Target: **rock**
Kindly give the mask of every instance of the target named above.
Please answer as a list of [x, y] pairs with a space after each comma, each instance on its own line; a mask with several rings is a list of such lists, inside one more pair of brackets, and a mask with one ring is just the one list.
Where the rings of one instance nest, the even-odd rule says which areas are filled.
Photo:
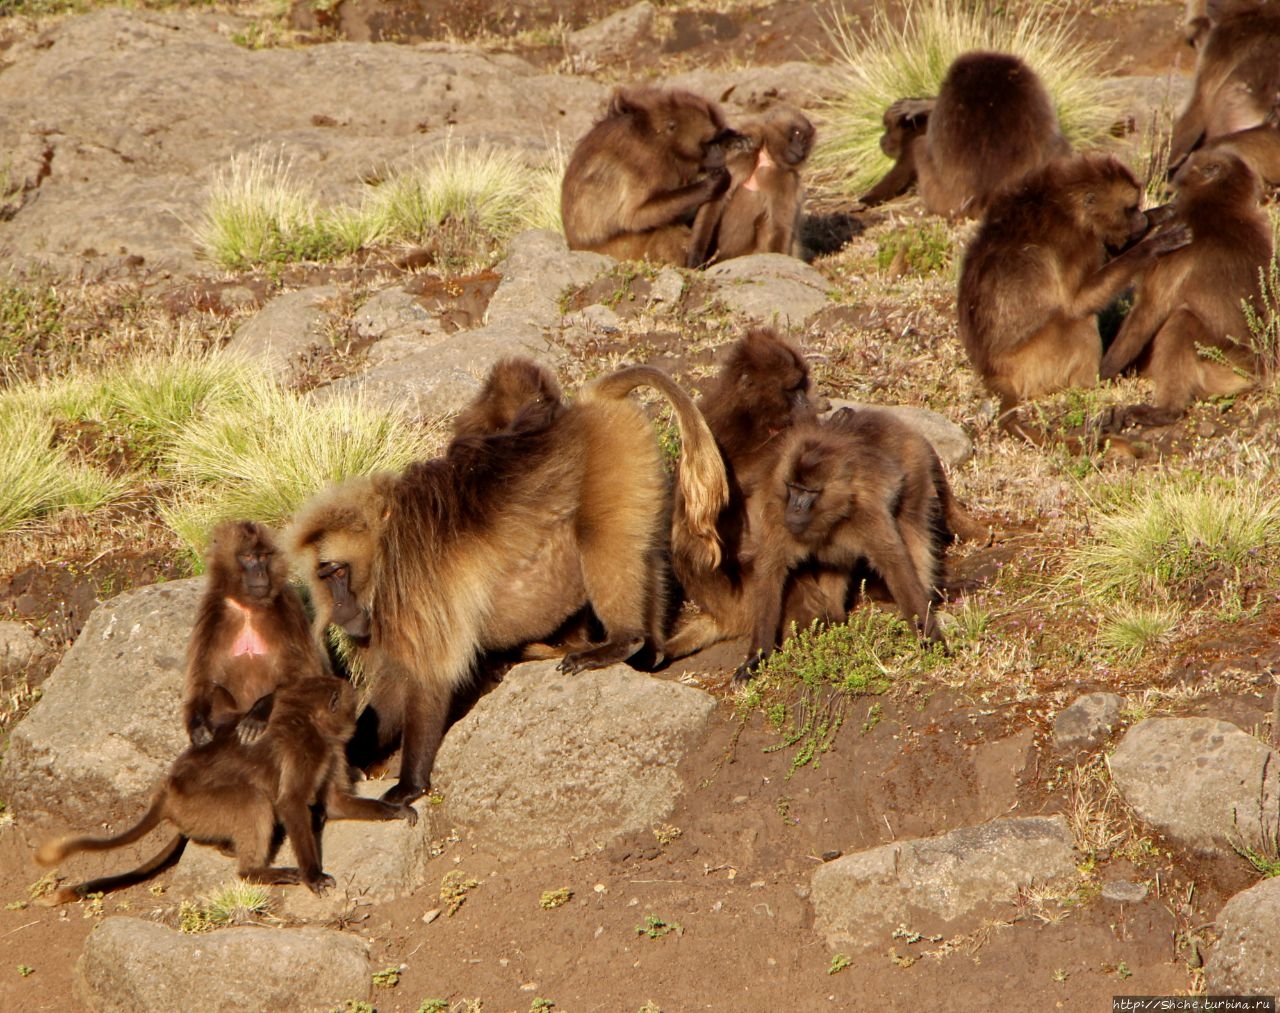
[[152, 790], [187, 743], [181, 719], [185, 650], [205, 581], [197, 577], [133, 590], [101, 604], [91, 613], [79, 637], [44, 684], [42, 698], [12, 731], [0, 771], [0, 793], [14, 813], [35, 821], [53, 820], [81, 830], [121, 818], [130, 824], [142, 814]]
[[75, 966], [74, 989], [82, 1002], [97, 1013], [203, 1013], [274, 1009], [330, 1011], [349, 1000], [368, 1001], [372, 991], [372, 974], [366, 945], [356, 937], [328, 929], [237, 927], [199, 934], [184, 934], [151, 922], [125, 917], [109, 917], [95, 925]]
[[330, 318], [328, 309], [340, 296], [336, 286], [319, 286], [286, 293], [273, 298], [256, 314], [238, 328], [227, 347], [229, 354], [260, 361], [269, 373], [282, 382], [287, 382], [294, 377], [299, 359], [311, 348], [328, 344], [327, 327]]
[[44, 655], [45, 648], [36, 635], [22, 622], [0, 622], [0, 677], [9, 677], [17, 674]]
[[818, 271], [800, 259], [777, 253], [763, 253], [733, 259], [708, 267], [704, 273], [712, 288], [710, 302], [721, 301], [734, 313], [768, 324], [799, 326], [810, 316], [826, 307], [830, 301], [827, 294], [829, 283]]
[[811, 888], [816, 930], [831, 947], [888, 945], [893, 930], [903, 923], [921, 932], [963, 933], [983, 919], [1004, 912], [1020, 887], [1076, 878], [1071, 835], [1062, 816], [1001, 819], [935, 837], [890, 844], [842, 857], [821, 866], [812, 874]]
[[688, 739], [704, 728], [715, 705], [714, 698], [700, 690], [618, 666], [572, 675], [557, 672], [554, 661], [519, 665], [450, 730], [437, 757], [431, 783], [445, 795], [444, 819], [467, 827], [488, 843], [518, 851], [570, 846], [579, 850], [624, 834], [647, 829], [670, 813], [682, 785], [676, 769]]
[[[411, 892], [423, 883], [429, 854], [427, 820], [421, 818], [415, 827], [402, 820], [375, 822], [350, 820], [326, 821], [320, 839], [324, 871], [335, 878], [335, 887], [320, 897], [303, 887], [286, 886], [278, 889], [279, 909], [296, 919], [325, 922], [353, 909], [389, 901]], [[235, 860], [212, 847], [189, 845], [169, 881], [169, 893], [184, 897], [206, 895], [235, 878]], [[369, 780], [356, 783], [356, 792], [365, 797], [378, 797], [395, 783], [388, 780]], [[293, 850], [287, 838], [272, 862], [278, 866], [296, 865]]]
[[1219, 912], [1215, 924], [1220, 937], [1210, 955], [1205, 968], [1207, 991], [1211, 995], [1258, 995], [1275, 996], [1280, 990], [1280, 878], [1272, 877], [1231, 897]]
[[629, 57], [639, 47], [654, 44], [653, 32], [655, 7], [647, 0], [635, 4], [582, 29], [569, 33], [567, 43], [575, 71], [597, 68]]
[[763, 65], [752, 63], [727, 69], [697, 70], [669, 77], [665, 83], [672, 87], [687, 89], [711, 98], [725, 96], [722, 103], [731, 122], [744, 113], [757, 113], [777, 102], [785, 102], [805, 110], [811, 110], [824, 99], [838, 99], [846, 93], [848, 87], [839, 70], [828, 64], [817, 62], [791, 61], [783, 64]]
[[1104, 882], [1101, 892], [1103, 899], [1120, 903], [1139, 903], [1147, 898], [1149, 890], [1145, 883], [1122, 880]]
[[847, 406], [856, 410], [879, 411], [892, 415], [927, 438], [941, 461], [949, 468], [960, 467], [972, 457], [974, 449], [972, 441], [964, 429], [944, 416], [929, 409], [913, 406], [872, 405], [832, 397], [830, 401], [832, 412]]
[[[1274, 818], [1280, 793], [1280, 758], [1256, 739], [1230, 723], [1209, 718], [1157, 718], [1145, 720], [1130, 728], [1108, 760], [1115, 786], [1140, 817], [1177, 842], [1204, 854], [1232, 854], [1231, 838], [1235, 836], [1254, 847], [1260, 847], [1262, 818]], [[1259, 804], [1263, 766], [1270, 758], [1263, 808]]]
[[566, 289], [585, 287], [616, 264], [611, 257], [584, 251], [570, 251], [562, 234], [547, 230], [531, 230], [514, 236], [508, 246], [507, 256], [496, 268], [503, 278], [489, 303], [486, 315], [486, 325], [526, 328], [532, 337], [541, 338], [542, 329], [558, 325], [561, 316], [560, 296]]
[[358, 337], [369, 339], [381, 339], [392, 333], [430, 334], [442, 330], [440, 323], [413, 295], [400, 288], [387, 288], [374, 294], [362, 304], [352, 317], [351, 325]]
[[1098, 692], [1080, 697], [1058, 714], [1054, 722], [1053, 739], [1055, 748], [1064, 751], [1091, 747], [1106, 738], [1119, 722], [1123, 700], [1118, 694]]

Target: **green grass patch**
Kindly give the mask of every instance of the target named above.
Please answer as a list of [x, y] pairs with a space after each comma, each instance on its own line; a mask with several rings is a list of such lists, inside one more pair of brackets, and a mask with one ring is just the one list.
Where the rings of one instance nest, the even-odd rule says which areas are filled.
[[190, 934], [197, 934], [228, 926], [253, 923], [259, 921], [270, 912], [271, 900], [270, 890], [266, 886], [236, 880], [195, 901], [185, 901], [180, 905], [179, 918], [180, 931]]
[[1136, 661], [1171, 640], [1183, 618], [1182, 611], [1172, 606], [1163, 605], [1157, 602], [1138, 604], [1123, 602], [1107, 610], [1098, 622], [1097, 639], [1098, 645], [1120, 662]]
[[877, 243], [876, 264], [881, 271], [896, 275], [909, 274], [924, 275], [948, 269], [953, 264], [953, 252], [950, 229], [941, 221], [929, 220], [908, 225], [881, 236]]
[[1041, 78], [1053, 100], [1063, 133], [1076, 146], [1085, 147], [1103, 142], [1116, 116], [1101, 86], [1097, 65], [1101, 51], [1073, 39], [1071, 20], [1057, 4], [1033, 1], [1008, 5], [977, 5], [954, 0], [909, 4], [900, 24], [880, 5], [865, 30], [836, 20], [830, 27], [835, 69], [841, 78], [841, 95], [826, 102], [813, 163], [818, 179], [839, 192], [857, 195], [874, 183], [892, 164], [879, 148], [885, 109], [898, 98], [935, 96], [949, 66], [962, 53], [980, 48], [1011, 53], [1023, 58]]
[[1249, 331], [1249, 344], [1257, 360], [1259, 379], [1265, 383], [1273, 383], [1280, 374], [1280, 212], [1273, 207], [1270, 211], [1273, 231], [1273, 246], [1276, 251], [1267, 267], [1259, 270], [1259, 292], [1257, 304], [1245, 299], [1242, 304]]

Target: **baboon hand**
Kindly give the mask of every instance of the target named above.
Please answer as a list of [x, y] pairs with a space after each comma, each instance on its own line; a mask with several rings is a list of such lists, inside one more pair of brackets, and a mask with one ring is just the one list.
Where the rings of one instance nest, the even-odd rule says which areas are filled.
[[317, 896], [322, 896], [331, 888], [335, 887], [335, 881], [333, 877], [326, 873], [320, 873], [316, 878], [307, 880], [305, 885]]
[[258, 740], [266, 730], [267, 722], [251, 716], [247, 716], [238, 723], [236, 732], [239, 742], [244, 745], [248, 745]]
[[401, 818], [408, 822], [410, 826], [416, 826], [419, 817], [415, 809], [409, 803], [405, 802], [401, 804]]
[[200, 747], [208, 744], [213, 738], [213, 732], [206, 719], [200, 718], [193, 722], [189, 730], [189, 736], [191, 743], [194, 747]]
[[402, 779], [383, 794], [382, 800], [390, 803], [407, 805], [427, 792], [426, 786], [417, 785], [409, 781]]
[[1187, 225], [1179, 223], [1166, 227], [1162, 227], [1144, 241], [1150, 245], [1151, 252], [1156, 256], [1160, 256], [1182, 248], [1190, 244], [1192, 240], [1192, 233]]

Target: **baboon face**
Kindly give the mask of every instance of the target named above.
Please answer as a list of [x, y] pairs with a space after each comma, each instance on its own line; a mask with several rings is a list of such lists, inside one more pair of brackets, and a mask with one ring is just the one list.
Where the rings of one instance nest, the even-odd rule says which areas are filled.
[[1255, 173], [1234, 153], [1218, 149], [1201, 149], [1192, 153], [1179, 168], [1172, 181], [1175, 190], [1174, 205], [1180, 212], [1203, 195], [1213, 194], [1222, 197], [1224, 204], [1234, 199], [1243, 202], [1258, 203], [1261, 198], [1261, 184]]
[[721, 110], [700, 96], [684, 92], [662, 93], [657, 100], [647, 104], [633, 106], [645, 116], [648, 131], [660, 139], [664, 147], [681, 160], [702, 165], [705, 159], [718, 157], [723, 165], [726, 124]]
[[848, 514], [850, 478], [831, 456], [829, 449], [816, 441], [806, 440], [798, 449], [789, 476], [784, 484], [787, 495], [784, 517], [785, 526], [798, 541], [806, 543], [825, 543], [833, 527]]
[[270, 601], [284, 582], [287, 575], [287, 564], [278, 554], [271, 535], [258, 524], [248, 521], [232, 521], [220, 524], [214, 530], [206, 557], [208, 569], [211, 574], [216, 571], [231, 595], [246, 604], [264, 604]]
[[811, 149], [814, 136], [814, 127], [808, 119], [802, 116], [793, 116], [788, 118], [782, 136], [786, 140], [779, 154], [780, 160], [785, 164], [793, 168], [801, 165], [806, 161]]
[[1100, 180], [1094, 185], [1088, 186], [1080, 197], [1084, 213], [1093, 231], [1109, 248], [1118, 249], [1143, 235], [1148, 227], [1148, 221], [1141, 209], [1141, 188], [1126, 170], [1122, 175]]

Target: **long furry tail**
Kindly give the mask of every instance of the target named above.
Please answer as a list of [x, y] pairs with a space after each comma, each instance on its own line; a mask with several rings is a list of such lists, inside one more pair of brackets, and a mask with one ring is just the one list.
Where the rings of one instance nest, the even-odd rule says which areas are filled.
[[630, 366], [596, 380], [584, 388], [580, 396], [605, 400], [619, 400], [639, 386], [651, 386], [666, 397], [674, 409], [682, 447], [677, 479], [684, 502], [684, 513], [693, 545], [700, 546], [703, 559], [693, 561], [711, 570], [717, 568], [721, 559], [721, 544], [715, 523], [729, 500], [729, 486], [723, 459], [704, 417], [692, 398], [662, 370], [648, 366]]
[[189, 839], [185, 835], [178, 834], [156, 854], [137, 868], [125, 873], [95, 879], [64, 887], [40, 899], [42, 906], [54, 906], [74, 901], [95, 893], [107, 893], [143, 882], [176, 863], [184, 851]]
[[147, 811], [135, 825], [112, 837], [75, 836], [56, 839], [45, 843], [37, 852], [35, 858], [38, 863], [45, 866], [54, 865], [70, 855], [84, 851], [104, 851], [135, 843], [162, 822], [163, 796], [157, 796]]

